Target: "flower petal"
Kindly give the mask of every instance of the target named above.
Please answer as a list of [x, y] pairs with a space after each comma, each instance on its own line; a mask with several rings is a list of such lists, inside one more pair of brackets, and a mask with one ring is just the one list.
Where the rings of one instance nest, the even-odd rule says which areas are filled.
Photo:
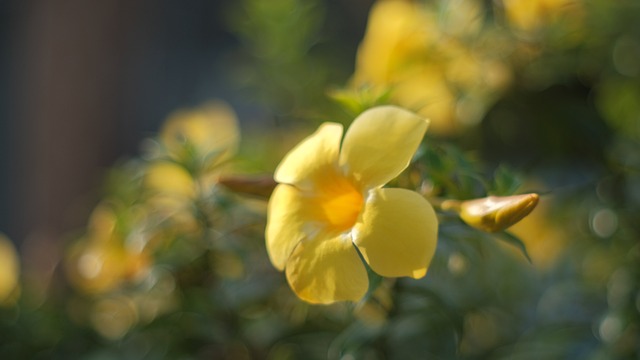
[[373, 189], [370, 193], [359, 222], [355, 226], [353, 232], [354, 242], [367, 262], [376, 273], [386, 277], [408, 276], [419, 279], [425, 275], [436, 248], [438, 223], [434, 210], [427, 200], [416, 193], [405, 189]]
[[289, 152], [284, 158], [276, 170], [274, 177], [277, 182], [295, 185], [301, 188], [308, 188], [317, 176], [329, 172], [334, 172], [337, 167], [337, 163], [342, 133], [342, 125], [337, 123], [324, 123], [319, 127], [317, 131], [305, 139]]
[[369, 109], [356, 118], [346, 133], [340, 155], [340, 164], [355, 181], [366, 188], [371, 188], [383, 185], [395, 177], [407, 167], [413, 155], [417, 149], [427, 129], [428, 121], [410, 112], [395, 106], [382, 106]]
[[287, 260], [293, 250], [300, 241], [307, 236], [303, 230], [305, 224], [308, 220], [305, 216], [306, 212], [303, 210], [308, 207], [302, 194], [299, 190], [292, 186], [284, 184], [280, 184], [274, 190], [269, 201], [268, 210], [268, 216], [266, 228], [266, 245], [268, 254], [273, 265], [281, 271], [283, 271]]
[[303, 241], [294, 250], [286, 266], [286, 275], [289, 283], [294, 292], [302, 299], [308, 302], [326, 304], [338, 301], [358, 301], [364, 296], [368, 288], [368, 279], [366, 270], [351, 240], [343, 234], [333, 237], [327, 236], [326, 233], [315, 238]]

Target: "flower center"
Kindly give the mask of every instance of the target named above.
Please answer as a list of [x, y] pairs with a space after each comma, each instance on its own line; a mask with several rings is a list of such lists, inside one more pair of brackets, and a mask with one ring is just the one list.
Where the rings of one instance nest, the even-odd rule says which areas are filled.
[[346, 178], [341, 178], [331, 184], [330, 188], [326, 188], [320, 201], [320, 208], [330, 229], [340, 232], [347, 230], [355, 225], [364, 203], [363, 195]]

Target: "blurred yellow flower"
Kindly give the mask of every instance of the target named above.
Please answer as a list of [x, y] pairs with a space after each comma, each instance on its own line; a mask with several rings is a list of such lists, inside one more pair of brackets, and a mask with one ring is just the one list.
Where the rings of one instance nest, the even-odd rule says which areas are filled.
[[168, 220], [174, 225], [173, 229], [190, 233], [198, 230], [198, 224], [194, 212], [194, 203], [199, 195], [200, 188], [196, 181], [186, 169], [181, 165], [174, 162], [166, 161], [157, 161], [149, 164], [144, 173], [143, 184], [144, 190], [148, 193], [144, 203], [148, 209], [149, 215], [154, 215], [160, 220]]
[[181, 232], [197, 232], [200, 228], [196, 214], [200, 201], [211, 194], [217, 184], [221, 166], [237, 151], [240, 135], [236, 115], [231, 107], [221, 101], [214, 101], [194, 109], [176, 111], [168, 117], [159, 134], [160, 150], [145, 170], [143, 184], [146, 194], [145, 203], [153, 214], [161, 220], [168, 220], [173, 224], [172, 228]]
[[579, 38], [581, 35], [584, 15], [583, 0], [502, 0], [503, 5], [506, 18], [509, 23], [515, 30], [519, 31], [524, 35], [536, 35], [550, 25], [560, 25], [566, 30], [572, 32], [572, 36]]
[[488, 46], [495, 42], [480, 37], [484, 16], [482, 3], [476, 0], [443, 2], [438, 9], [414, 2], [398, 0], [379, 0], [372, 6], [365, 36], [358, 50], [355, 73], [352, 80], [354, 87], [371, 87], [391, 90], [391, 102], [410, 109], [431, 120], [430, 131], [447, 135], [455, 133], [464, 127], [478, 122], [498, 92], [510, 84], [511, 72], [501, 59], [500, 52]]
[[240, 136], [236, 116], [232, 108], [222, 102], [218, 101], [209, 103], [199, 108], [191, 110], [179, 110], [170, 115], [162, 128], [159, 136], [160, 140], [170, 157], [179, 162], [191, 164], [195, 160], [203, 170], [209, 170], [231, 157], [237, 149]]
[[125, 242], [117, 227], [116, 212], [108, 205], [103, 203], [97, 206], [90, 219], [86, 236], [69, 248], [65, 257], [67, 275], [71, 283], [80, 290], [90, 294], [98, 294], [108, 292], [115, 289], [124, 282], [139, 280], [148, 270], [151, 264], [151, 259], [144, 246], [126, 246]]
[[286, 270], [287, 279], [291, 287], [300, 298], [311, 303], [329, 303], [346, 300], [357, 301], [363, 297], [368, 287], [367, 271], [357, 251], [375, 272], [386, 277], [408, 276], [419, 279], [424, 276], [435, 252], [438, 224], [434, 209], [421, 195], [405, 189], [381, 188], [406, 168], [426, 132], [428, 121], [408, 111], [392, 106], [383, 106], [367, 110], [355, 119], [342, 140], [343, 127], [336, 123], [326, 123], [287, 154], [276, 170], [275, 179], [278, 183], [269, 202], [266, 235], [267, 248], [271, 262], [278, 270]]
[[138, 322], [139, 315], [132, 300], [124, 296], [114, 296], [101, 299], [94, 303], [91, 311], [90, 318], [91, 323], [96, 331], [105, 338], [112, 340], [116, 340], [124, 336], [129, 330], [133, 326]]
[[93, 242], [83, 241], [68, 250], [67, 258], [67, 273], [72, 284], [81, 290], [90, 293], [103, 293], [112, 290], [120, 284], [124, 276], [124, 266], [121, 260], [125, 255], [121, 248], [114, 246], [108, 242]]
[[2, 234], [0, 234], [0, 306], [6, 305], [10, 305], [15, 302], [16, 298], [15, 297], [17, 291], [19, 291], [19, 257], [11, 241]]
[[146, 189], [152, 192], [174, 197], [190, 199], [194, 197], [196, 192], [194, 180], [185, 168], [178, 164], [166, 161], [153, 162], [146, 168], [144, 176], [144, 184]]
[[412, 62], [419, 62], [420, 58], [427, 50], [427, 46], [437, 40], [438, 29], [435, 19], [421, 7], [417, 4], [406, 1], [377, 1], [371, 10], [365, 36], [358, 50], [356, 72], [354, 76], [356, 84], [368, 81], [378, 84], [387, 84], [393, 82], [397, 76], [396, 72]]

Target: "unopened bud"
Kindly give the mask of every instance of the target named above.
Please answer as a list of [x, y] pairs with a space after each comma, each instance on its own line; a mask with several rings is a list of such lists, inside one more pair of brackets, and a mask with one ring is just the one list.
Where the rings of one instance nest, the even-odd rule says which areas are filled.
[[538, 203], [539, 197], [536, 193], [501, 197], [493, 196], [461, 202], [458, 209], [461, 219], [471, 226], [487, 232], [497, 232], [505, 229], [515, 224], [531, 213]]

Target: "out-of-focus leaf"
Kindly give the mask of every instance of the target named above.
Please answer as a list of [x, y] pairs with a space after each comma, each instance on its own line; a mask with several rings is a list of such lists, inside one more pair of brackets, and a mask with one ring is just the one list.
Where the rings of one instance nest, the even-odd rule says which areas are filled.
[[431, 181], [439, 196], [443, 196], [456, 199], [467, 199], [482, 196], [486, 187], [480, 169], [479, 163], [471, 156], [465, 153], [454, 145], [441, 143], [431, 139], [427, 139], [426, 145], [422, 145], [414, 157], [413, 166], [420, 170], [422, 177]]
[[502, 231], [504, 232], [496, 233], [497, 238], [501, 240], [514, 246], [520, 250], [525, 258], [531, 263], [533, 263], [527, 251], [526, 246], [523, 241], [514, 235], [506, 231]]
[[493, 183], [489, 192], [494, 195], [501, 196], [506, 196], [515, 194], [515, 193], [521, 185], [521, 180], [519, 175], [514, 172], [506, 166], [501, 165], [495, 170], [494, 175]]
[[342, 107], [349, 114], [351, 118], [355, 117], [369, 108], [380, 105], [388, 104], [391, 92], [389, 89], [385, 90], [380, 90], [367, 87], [363, 87], [356, 90], [340, 89], [331, 90], [328, 92], [328, 96]]

